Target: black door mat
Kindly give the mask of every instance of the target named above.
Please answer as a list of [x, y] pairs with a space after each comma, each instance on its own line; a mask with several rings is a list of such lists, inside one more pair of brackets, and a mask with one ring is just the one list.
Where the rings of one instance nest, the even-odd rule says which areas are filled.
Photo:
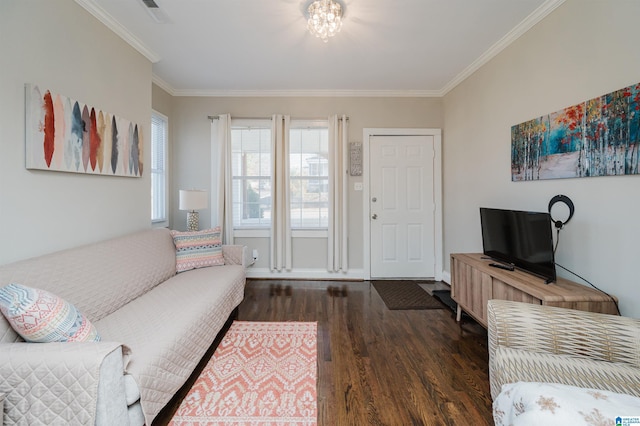
[[372, 281], [373, 286], [381, 297], [388, 309], [393, 310], [414, 310], [437, 309], [445, 309], [446, 307], [432, 296], [414, 281], [397, 281]]

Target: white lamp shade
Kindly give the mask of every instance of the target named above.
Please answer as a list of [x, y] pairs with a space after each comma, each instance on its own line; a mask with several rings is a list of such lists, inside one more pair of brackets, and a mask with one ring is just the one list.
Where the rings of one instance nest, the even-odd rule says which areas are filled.
[[203, 209], [207, 207], [208, 201], [207, 192], [203, 190], [179, 190], [179, 210], [187, 210], [191, 211]]

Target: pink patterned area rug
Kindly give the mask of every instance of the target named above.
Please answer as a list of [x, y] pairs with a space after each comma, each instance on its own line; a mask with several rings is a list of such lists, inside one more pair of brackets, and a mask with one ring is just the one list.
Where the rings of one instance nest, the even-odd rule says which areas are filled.
[[174, 426], [217, 425], [239, 426], [244, 425], [258, 426], [317, 425], [317, 394], [316, 389], [317, 367], [317, 322], [258, 322], [234, 321], [205, 368], [179, 407], [170, 424]]

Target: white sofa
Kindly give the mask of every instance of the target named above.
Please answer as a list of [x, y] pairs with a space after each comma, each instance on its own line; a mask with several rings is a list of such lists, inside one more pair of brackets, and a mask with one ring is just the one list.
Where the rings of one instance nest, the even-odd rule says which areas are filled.
[[159, 412], [186, 381], [244, 296], [246, 247], [238, 246], [223, 246], [225, 265], [196, 269], [176, 274], [175, 245], [168, 229], [154, 229], [6, 265], [0, 267], [0, 286], [15, 283], [46, 290], [74, 304], [96, 327], [101, 337], [101, 342], [63, 343], [26, 343], [12, 328], [4, 316], [0, 315], [0, 393], [4, 393], [4, 422], [10, 424], [45, 424], [150, 425]]

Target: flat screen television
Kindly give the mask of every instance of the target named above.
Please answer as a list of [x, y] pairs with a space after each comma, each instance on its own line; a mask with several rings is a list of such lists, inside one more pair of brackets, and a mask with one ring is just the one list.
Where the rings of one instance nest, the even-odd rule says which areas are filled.
[[552, 228], [552, 221], [549, 213], [498, 209], [480, 207], [480, 213], [484, 254], [492, 259], [531, 273], [545, 279], [547, 284], [556, 280], [556, 273], [554, 260]]

